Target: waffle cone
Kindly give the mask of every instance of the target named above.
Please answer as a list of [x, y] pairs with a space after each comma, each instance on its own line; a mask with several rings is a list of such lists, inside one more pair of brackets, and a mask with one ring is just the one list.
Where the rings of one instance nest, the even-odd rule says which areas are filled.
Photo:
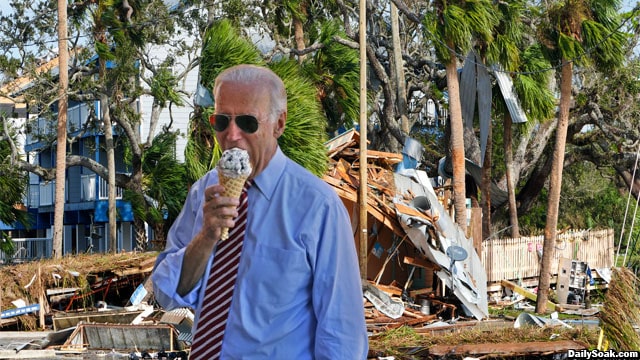
[[[243, 189], [245, 183], [248, 177], [239, 177], [233, 178], [224, 176], [223, 174], [219, 174], [219, 178], [220, 184], [224, 186], [225, 190], [222, 195], [227, 197], [231, 197], [239, 199]], [[222, 228], [221, 240], [226, 240], [229, 235], [229, 228], [224, 227], [226, 228]]]

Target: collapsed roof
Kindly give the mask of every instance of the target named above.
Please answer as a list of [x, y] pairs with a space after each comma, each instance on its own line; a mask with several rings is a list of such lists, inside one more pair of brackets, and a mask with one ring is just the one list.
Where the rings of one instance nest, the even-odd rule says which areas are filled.
[[[403, 154], [388, 153], [377, 151], [367, 151], [367, 212], [374, 221], [368, 224], [367, 234], [382, 235], [381, 226], [387, 228], [386, 236], [402, 240], [408, 239], [418, 256], [433, 264], [434, 273], [462, 304], [465, 314], [480, 319], [488, 318], [488, 307], [485, 269], [471, 241], [450, 217], [448, 210], [444, 208], [442, 196], [438, 197], [432, 181], [424, 171], [398, 166], [403, 160]], [[359, 134], [353, 129], [327, 142], [327, 147], [331, 161], [330, 169], [324, 177], [325, 181], [333, 187], [349, 209], [354, 209], [358, 199], [360, 158], [359, 153]], [[367, 271], [368, 275], [384, 272], [385, 263]], [[351, 211], [352, 224], [357, 224], [357, 211]], [[374, 252], [378, 244], [372, 244], [370, 239], [367, 247]], [[411, 282], [412, 272], [407, 276], [406, 281]], [[392, 257], [391, 245], [386, 252]], [[399, 171], [393, 170], [394, 165]]]

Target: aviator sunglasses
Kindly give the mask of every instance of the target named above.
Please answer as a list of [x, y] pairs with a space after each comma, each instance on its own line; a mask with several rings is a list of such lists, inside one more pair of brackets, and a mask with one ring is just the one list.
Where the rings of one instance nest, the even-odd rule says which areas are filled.
[[[259, 121], [255, 116], [251, 115], [238, 115], [234, 117], [237, 126], [244, 132], [250, 134], [255, 133], [258, 129]], [[215, 130], [219, 132], [225, 131], [228, 127], [230, 123], [232, 116], [224, 114], [212, 114], [209, 119]]]

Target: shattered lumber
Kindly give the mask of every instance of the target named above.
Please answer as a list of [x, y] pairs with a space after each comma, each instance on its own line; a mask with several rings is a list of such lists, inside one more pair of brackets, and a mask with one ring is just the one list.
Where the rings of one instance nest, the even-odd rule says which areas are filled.
[[406, 265], [407, 264], [430, 270], [437, 271], [441, 270], [440, 266], [427, 260], [405, 256], [403, 261]]
[[480, 344], [446, 345], [434, 345], [429, 348], [429, 354], [439, 356], [455, 355], [486, 356], [524, 356], [547, 355], [566, 352], [569, 350], [583, 350], [588, 348], [585, 345], [575, 341], [569, 340], [559, 340], [557, 341], [546, 341], [519, 343], [502, 343]]
[[[537, 301], [537, 295], [530, 291], [510, 281], [506, 280], [501, 280], [501, 285], [510, 289], [520, 294], [533, 301]], [[560, 306], [550, 301], [547, 301], [547, 309], [551, 311], [557, 311], [561, 312], [564, 310]]]

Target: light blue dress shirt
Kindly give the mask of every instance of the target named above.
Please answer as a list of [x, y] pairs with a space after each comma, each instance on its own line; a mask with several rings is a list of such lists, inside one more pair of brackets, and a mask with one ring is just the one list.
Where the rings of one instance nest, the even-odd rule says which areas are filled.
[[[249, 190], [249, 215], [238, 275], [222, 347], [221, 359], [264, 359], [285, 360], [318, 359], [347, 360], [366, 359], [368, 347], [361, 284], [353, 234], [348, 214], [341, 200], [330, 186], [288, 158], [279, 149], [266, 169], [254, 179], [254, 185]], [[204, 189], [219, 182], [214, 169], [193, 185], [181, 213], [169, 231], [166, 248], [158, 257], [152, 276], [156, 300], [166, 309], [189, 307], [196, 309], [196, 328], [205, 286], [202, 279], [191, 292], [182, 297], [176, 294], [186, 245], [201, 230]], [[216, 257], [212, 254], [205, 272], [206, 278]]]

